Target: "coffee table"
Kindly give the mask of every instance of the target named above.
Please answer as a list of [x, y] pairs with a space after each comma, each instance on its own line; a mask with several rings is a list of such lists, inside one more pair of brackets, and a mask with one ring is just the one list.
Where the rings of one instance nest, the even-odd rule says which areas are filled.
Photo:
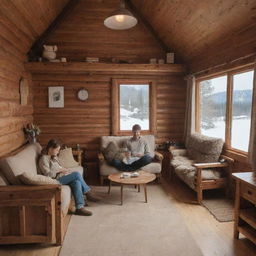
[[148, 183], [156, 179], [156, 175], [148, 172], [146, 171], [139, 171], [139, 175], [140, 174], [138, 177], [126, 178], [121, 178], [121, 174], [123, 173], [118, 173], [112, 174], [108, 176], [109, 182], [109, 189], [108, 193], [110, 193], [111, 187], [112, 182], [119, 184], [120, 184], [121, 188], [121, 206], [123, 203], [123, 189], [124, 185], [137, 185], [138, 187], [138, 193], [140, 190], [140, 185], [143, 185], [144, 189], [145, 197], [145, 203], [147, 203], [147, 186], [146, 188], [147, 183]]

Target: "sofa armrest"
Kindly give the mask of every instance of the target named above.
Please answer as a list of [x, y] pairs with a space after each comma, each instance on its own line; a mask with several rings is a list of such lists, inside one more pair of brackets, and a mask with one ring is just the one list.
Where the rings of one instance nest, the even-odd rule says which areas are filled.
[[155, 159], [161, 162], [162, 162], [163, 158], [163, 155], [160, 153], [156, 151], [155, 152]]
[[234, 163], [234, 159], [231, 158], [227, 156], [223, 155], [221, 155], [220, 158], [225, 160], [230, 164], [232, 165]]
[[228, 167], [229, 165], [228, 163], [224, 162], [225, 163], [218, 162], [215, 162], [211, 163], [196, 163], [192, 165], [198, 169], [214, 168]]
[[101, 164], [105, 159], [103, 153], [99, 152], [101, 153], [98, 153], [98, 159]]
[[[14, 217], [21, 220], [20, 225], [14, 223], [15, 227], [19, 232], [14, 235], [11, 230], [12, 228], [5, 230], [7, 235], [2, 235], [1, 237], [0, 244], [19, 243], [55, 243], [61, 246], [64, 236], [63, 216], [61, 210], [61, 184], [50, 184], [48, 185], [40, 185], [36, 186], [24, 185], [17, 185], [0, 186], [0, 204], [7, 213], [5, 221], [10, 222], [12, 221]], [[26, 232], [25, 225], [31, 225], [30, 212], [26, 212], [26, 208], [32, 206], [33, 206], [34, 219], [39, 218], [43, 220], [40, 220], [36, 229], [31, 228], [29, 233]], [[9, 211], [13, 214], [12, 208], [15, 207], [21, 209], [14, 214], [16, 215], [8, 215]], [[37, 234], [39, 226], [39, 230], [45, 230], [48, 232], [44, 232], [39, 236], [32, 236]]]
[[8, 185], [0, 186], [0, 193], [3, 192], [9, 192], [7, 191], [14, 192], [22, 191], [29, 192], [41, 191], [50, 190], [57, 190], [61, 189], [61, 185], [59, 184], [50, 184], [46, 185]]

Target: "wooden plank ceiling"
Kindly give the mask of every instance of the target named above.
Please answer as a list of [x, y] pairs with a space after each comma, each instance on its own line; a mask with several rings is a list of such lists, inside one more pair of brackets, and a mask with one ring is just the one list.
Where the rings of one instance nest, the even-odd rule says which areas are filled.
[[66, 57], [70, 61], [84, 61], [86, 57], [99, 57], [102, 62], [111, 62], [112, 57], [113, 58], [123, 61], [129, 61], [133, 63], [149, 63], [149, 58], [165, 58], [165, 50], [157, 39], [147, 26], [141, 21], [134, 28], [127, 30], [117, 31], [106, 28], [103, 23], [104, 19], [119, 6], [119, 0], [109, 0], [105, 1], [101, 0], [79, 0], [72, 12], [67, 15], [65, 19], [59, 23], [55, 30], [47, 37], [46, 42], [48, 44], [54, 44], [58, 45], [58, 57]]
[[157, 33], [160, 39], [189, 65], [192, 71], [198, 71], [208, 67], [220, 64], [255, 53], [256, 53], [256, 0], [213, 0], [209, 1], [187, 0], [129, 0], [135, 5]]

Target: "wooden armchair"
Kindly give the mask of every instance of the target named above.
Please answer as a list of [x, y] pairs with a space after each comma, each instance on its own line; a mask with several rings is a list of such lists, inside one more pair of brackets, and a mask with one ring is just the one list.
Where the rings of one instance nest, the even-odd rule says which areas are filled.
[[201, 203], [203, 196], [203, 190], [213, 189], [224, 188], [228, 191], [227, 183], [230, 178], [232, 166], [234, 161], [230, 158], [221, 154], [223, 143], [222, 139], [214, 138], [210, 137], [199, 134], [192, 134], [187, 144], [187, 149], [179, 149], [171, 148], [169, 149], [172, 155], [171, 158], [171, 170], [173, 170], [176, 175], [190, 187], [197, 192], [197, 199], [199, 204]]
[[[205, 163], [196, 163], [192, 165], [196, 168], [195, 181], [194, 186], [195, 184], [195, 189], [197, 193], [197, 199], [200, 204], [203, 198], [203, 190], [216, 189], [220, 188], [224, 188], [226, 189], [226, 193], [228, 193], [228, 185], [227, 183], [232, 172], [231, 170], [234, 160], [230, 158], [223, 155], [221, 155], [220, 159], [224, 159], [225, 161], [226, 162]], [[220, 178], [216, 179], [206, 180], [202, 179], [202, 170], [207, 169], [211, 169], [213, 168], [218, 168], [223, 174]], [[226, 170], [224, 169], [228, 169], [228, 173]]]

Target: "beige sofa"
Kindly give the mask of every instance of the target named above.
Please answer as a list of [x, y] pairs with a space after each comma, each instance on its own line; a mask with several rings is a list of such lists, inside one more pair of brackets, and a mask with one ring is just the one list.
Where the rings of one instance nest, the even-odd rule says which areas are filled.
[[[177, 176], [183, 181], [191, 188], [197, 192], [197, 199], [200, 204], [202, 200], [202, 191], [208, 189], [212, 189], [226, 187], [227, 179], [231, 172], [227, 170], [232, 167], [233, 160], [221, 154], [224, 143], [222, 139], [205, 136], [198, 133], [193, 133], [188, 140], [186, 149], [177, 149], [170, 147], [171, 159], [171, 171], [174, 171]], [[224, 162], [218, 162], [221, 158]]]
[[[18, 176], [24, 172], [35, 175], [39, 173], [37, 166], [38, 157], [41, 151], [41, 146], [37, 143], [26, 146], [17, 153], [8, 157], [0, 159], [0, 244], [19, 243], [53, 243], [62, 244], [63, 239], [66, 227], [65, 221], [71, 201], [71, 191], [70, 187], [57, 184], [39, 185], [33, 186], [23, 185]], [[81, 165], [70, 169], [74, 171], [78, 171], [83, 175], [83, 168]]]
[[[99, 162], [100, 178], [101, 185], [103, 184], [104, 180], [105, 179], [111, 174], [121, 172], [114, 167], [109, 165], [105, 159], [102, 153], [106, 147], [107, 147], [110, 142], [116, 142], [119, 147], [121, 148], [125, 140], [126, 140], [132, 137], [130, 136], [102, 136], [101, 139], [101, 151], [98, 155]], [[156, 175], [159, 181], [160, 180], [162, 168], [162, 164], [163, 156], [159, 153], [155, 151], [155, 137], [152, 135], [145, 135], [141, 137], [147, 141], [150, 151], [150, 156], [154, 158], [153, 162], [141, 168], [143, 170], [156, 174]]]

